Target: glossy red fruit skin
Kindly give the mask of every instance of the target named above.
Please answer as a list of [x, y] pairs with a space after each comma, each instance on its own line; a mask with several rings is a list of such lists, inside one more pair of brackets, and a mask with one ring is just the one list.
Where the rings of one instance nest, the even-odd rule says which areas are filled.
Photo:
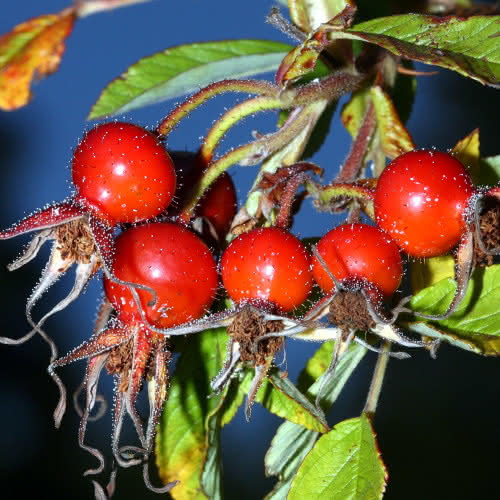
[[[218, 284], [218, 278], [215, 260], [207, 246], [194, 233], [182, 226], [171, 223], [151, 223], [127, 229], [116, 238], [116, 251], [113, 266], [113, 274], [120, 279], [145, 285], [154, 289], [158, 296], [156, 304], [152, 307], [147, 304], [152, 298], [148, 291], [138, 290], [143, 309], [149, 322], [158, 328], [169, 328], [201, 317], [210, 307], [214, 299]], [[104, 287], [107, 298], [115, 308], [122, 322], [129, 323], [140, 320], [140, 315], [132, 295], [128, 288], [104, 278]]]
[[[330, 231], [321, 238], [316, 248], [331, 272], [340, 282], [345, 280], [360, 281], [374, 286], [387, 298], [393, 294], [400, 284], [403, 274], [403, 268], [399, 249], [395, 242], [385, 233], [376, 227], [365, 224], [343, 224]], [[335, 285], [317, 258], [313, 255], [312, 262], [312, 272], [315, 280], [325, 293], [333, 290]]]
[[227, 248], [222, 255], [221, 266], [223, 284], [231, 299], [237, 303], [243, 303], [248, 302], [269, 304], [273, 307], [284, 312], [289, 312], [301, 304], [307, 299], [313, 283], [310, 268], [310, 256], [300, 240], [288, 232], [279, 228], [272, 227], [252, 230], [237, 237]]
[[77, 191], [77, 200], [103, 220], [111, 224], [122, 223], [133, 223], [150, 219], [160, 214], [170, 203], [175, 193], [176, 185], [176, 172], [172, 161], [165, 149], [153, 134], [138, 126], [129, 123], [109, 122], [98, 126], [88, 132], [74, 152], [72, 166], [72, 178]]
[[459, 161], [449, 154], [432, 150], [416, 150], [401, 155], [390, 163], [382, 173], [378, 181], [374, 201], [376, 223], [388, 233], [407, 254], [416, 257], [429, 257], [443, 255], [456, 246], [466, 229], [465, 215], [469, 202], [475, 191], [467, 171]]
[[220, 239], [223, 239], [229, 230], [232, 220], [236, 214], [237, 204], [236, 190], [233, 182], [229, 174], [223, 172], [217, 179], [200, 202], [199, 206], [196, 211], [197, 215], [205, 217], [211, 222]]

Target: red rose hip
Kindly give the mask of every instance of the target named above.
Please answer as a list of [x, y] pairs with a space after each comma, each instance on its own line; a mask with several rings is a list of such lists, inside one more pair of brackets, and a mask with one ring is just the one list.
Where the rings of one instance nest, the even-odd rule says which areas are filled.
[[475, 191], [467, 171], [459, 161], [449, 154], [432, 150], [417, 150], [403, 154], [391, 162], [381, 174], [376, 188], [374, 204], [376, 221], [379, 226], [388, 233], [405, 252], [414, 257], [430, 257], [444, 254], [456, 246], [466, 229], [465, 213], [471, 197]]
[[310, 269], [310, 257], [302, 243], [294, 236], [287, 231], [274, 227], [252, 230], [237, 237], [224, 252], [221, 262], [222, 278], [224, 286], [232, 300], [238, 303], [250, 302], [269, 304], [273, 307], [288, 313], [306, 300], [312, 286], [312, 277]]
[[[218, 283], [218, 278], [214, 259], [210, 251], [200, 238], [184, 227], [173, 223], [151, 223], [129, 229], [119, 235], [116, 241], [116, 250], [113, 266], [113, 272], [116, 277], [122, 280], [145, 285], [155, 290], [157, 294], [155, 306], [150, 306], [151, 294], [144, 290], [137, 290], [148, 322], [159, 328], [169, 328], [201, 317], [211, 305], [214, 299]], [[122, 322], [129, 323], [141, 318], [130, 289], [104, 278], [104, 284], [106, 295], [117, 311]]]
[[[390, 297], [398, 287], [403, 275], [402, 263], [398, 247], [390, 237], [378, 228], [364, 224], [343, 224], [328, 232], [318, 243], [316, 248], [329, 270], [339, 282], [360, 281], [376, 287], [385, 297]], [[313, 255], [312, 264], [312, 272], [314, 278], [324, 292], [331, 292], [335, 286], [332, 279], [317, 258]]]
[[138, 126], [128, 123], [113, 122], [100, 125], [88, 132], [74, 152], [72, 168], [72, 178], [77, 191], [77, 200], [109, 224], [138, 222], [157, 216], [170, 204], [176, 188], [176, 175], [173, 163], [163, 146], [153, 134]]

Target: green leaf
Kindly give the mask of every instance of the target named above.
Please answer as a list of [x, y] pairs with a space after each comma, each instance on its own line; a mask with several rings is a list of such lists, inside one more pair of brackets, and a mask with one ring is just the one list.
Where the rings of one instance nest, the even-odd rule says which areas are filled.
[[477, 354], [488, 356], [500, 356], [500, 338], [495, 336], [477, 334], [464, 336], [445, 331], [436, 324], [422, 322], [406, 323], [405, 328], [410, 331], [420, 335], [445, 341], [454, 346]]
[[280, 478], [270, 493], [266, 495], [265, 500], [286, 500], [292, 481], [295, 476], [298, 469], [306, 456], [312, 448], [321, 434], [310, 430], [290, 422], [284, 422], [278, 429], [265, 458], [266, 476], [276, 475]]
[[[156, 440], [156, 455], [160, 476], [165, 483], [175, 480], [181, 481], [170, 493], [175, 500], [211, 498], [217, 491], [220, 480], [217, 476], [219, 472], [218, 460], [218, 436], [213, 418], [222, 403], [225, 393], [215, 396], [211, 394], [210, 381], [221, 370], [226, 352], [227, 336], [225, 329], [205, 330], [185, 342], [183, 351], [177, 363], [175, 372], [169, 390], [169, 397], [161, 419]], [[202, 486], [207, 487], [206, 495], [202, 493]]]
[[[276, 415], [300, 426], [322, 433], [327, 432], [328, 427], [322, 416], [308, 398], [303, 395], [288, 378], [283, 376], [275, 366], [269, 372], [267, 376], [263, 381], [254, 400], [263, 405], [267, 410]], [[221, 425], [225, 425], [230, 422], [243, 402], [250, 388], [253, 377], [253, 370], [245, 367], [238, 376], [233, 379], [228, 391], [228, 395], [220, 411]]]
[[[220, 431], [221, 427], [219, 422], [220, 420], [218, 413], [219, 408], [215, 408], [208, 416], [206, 420], [206, 443], [207, 451], [201, 475], [201, 487], [208, 498], [216, 500], [222, 499], [221, 482], [221, 461], [220, 438]], [[224, 397], [220, 397], [219, 402], [223, 403]]]
[[500, 16], [472, 16], [465, 19], [453, 16], [443, 17], [413, 14], [377, 18], [354, 26], [333, 36], [358, 39], [379, 45], [395, 54], [409, 59], [450, 69], [489, 85], [498, 86], [500, 81], [500, 44], [498, 40]]
[[368, 417], [364, 413], [361, 417], [350, 419], [337, 424], [334, 429], [319, 439], [300, 467], [290, 489], [288, 500], [317, 499], [342, 500], [349, 499], [370, 500], [381, 499], [385, 490], [387, 473], [378, 451], [374, 432]]
[[[285, 500], [290, 488], [293, 479], [300, 465], [319, 437], [319, 433], [289, 422], [285, 422], [278, 429], [265, 458], [266, 475], [279, 475], [279, 481], [275, 486], [270, 494], [266, 496], [266, 500]], [[352, 373], [366, 353], [366, 349], [358, 344], [353, 343], [345, 354], [339, 361], [334, 375], [329, 377], [322, 390], [322, 406], [326, 411], [334, 402]], [[330, 362], [333, 351], [333, 342], [325, 342], [310, 359], [299, 377], [298, 388], [303, 391], [313, 400], [322, 382], [321, 374], [325, 372]]]
[[[467, 292], [458, 309], [450, 318], [435, 322], [438, 328], [466, 338], [472, 337], [479, 334], [500, 337], [500, 310], [497, 306], [500, 302], [500, 265], [494, 265], [489, 267], [475, 270], [469, 282]], [[454, 294], [456, 286], [454, 280], [449, 278], [442, 280], [430, 287], [424, 289], [414, 296], [410, 303], [411, 309], [428, 314], [439, 314], [445, 311]]]
[[[288, 378], [282, 376], [278, 369], [274, 367], [269, 371], [268, 375], [263, 381], [254, 400], [261, 404], [272, 413], [306, 428], [323, 433], [328, 431], [328, 427], [322, 416], [313, 405], [295, 386]], [[236, 390], [232, 386], [229, 390], [227, 400], [221, 411], [221, 420], [223, 426], [232, 419], [248, 392], [253, 378], [253, 369], [246, 368], [241, 371]], [[236, 385], [233, 379], [231, 386]]]
[[480, 159], [480, 166], [477, 178], [477, 183], [483, 185], [494, 185], [500, 182], [500, 155], [484, 158]]
[[256, 400], [272, 413], [311, 430], [323, 433], [328, 431], [328, 427], [322, 416], [308, 398], [306, 398], [288, 378], [281, 376], [278, 370], [272, 369], [258, 391]]
[[197, 91], [208, 84], [227, 78], [240, 78], [276, 70], [291, 47], [290, 45], [266, 40], [228, 40], [223, 41], [187, 44], [171, 48], [140, 60], [128, 68], [124, 73], [105, 88], [89, 114], [89, 120], [125, 112]]
[[229, 384], [228, 392], [220, 412], [220, 425], [223, 426], [231, 422], [244, 400], [251, 383], [253, 375], [250, 369], [246, 370], [242, 370], [238, 375], [239, 375], [238, 383], [234, 379], [230, 385]]
[[[339, 395], [342, 389], [352, 373], [366, 354], [366, 348], [356, 343], [352, 343], [347, 352], [342, 355], [338, 362], [334, 375], [327, 378], [322, 390], [322, 406], [326, 412], [333, 404]], [[298, 386], [300, 390], [304, 391], [311, 399], [315, 398], [321, 384], [323, 376], [330, 363], [333, 352], [334, 342], [325, 342], [308, 361], [305, 368], [299, 376]]]

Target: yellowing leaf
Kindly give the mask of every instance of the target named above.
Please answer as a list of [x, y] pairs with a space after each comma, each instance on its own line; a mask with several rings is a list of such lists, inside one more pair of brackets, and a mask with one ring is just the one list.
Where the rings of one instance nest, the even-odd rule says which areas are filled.
[[36, 76], [43, 77], [57, 70], [64, 50], [64, 41], [71, 32], [76, 16], [73, 8], [65, 10], [58, 14], [40, 16], [18, 25], [9, 33], [0, 37], [0, 108], [6, 110], [13, 110], [26, 105], [30, 98], [30, 84]]
[[367, 88], [353, 93], [350, 99], [343, 107], [341, 115], [341, 119], [344, 126], [354, 139], [358, 133], [360, 127], [369, 101], [368, 92]]
[[291, 50], [283, 60], [276, 74], [276, 83], [286, 84], [303, 76], [311, 72], [315, 68], [319, 55], [322, 51], [325, 45], [324, 41], [321, 41], [314, 38], [310, 38], [303, 44], [298, 46]]
[[413, 292], [416, 293], [423, 289], [432, 285], [446, 278], [453, 277], [454, 275], [454, 262], [453, 257], [449, 255], [445, 255], [417, 261], [411, 263], [410, 268], [410, 275]]
[[328, 46], [330, 50], [334, 48], [328, 34], [329, 32], [347, 28], [352, 23], [356, 10], [353, 0], [315, 0], [314, 2], [302, 0], [289, 0], [289, 7], [293, 22], [309, 35], [305, 41], [290, 52], [283, 60], [276, 74], [276, 83], [285, 85], [313, 71], [322, 51]]
[[378, 86], [373, 86], [370, 91], [375, 109], [377, 120], [377, 124], [382, 148], [387, 157], [393, 159], [405, 152], [415, 149], [415, 146], [409, 133], [401, 121], [394, 105], [388, 94]]
[[477, 175], [479, 167], [480, 153], [480, 148], [479, 129], [476, 129], [467, 136], [456, 144], [452, 151], [454, 155], [465, 167], [469, 169], [470, 174], [474, 177]]
[[[210, 381], [222, 369], [228, 337], [225, 329], [211, 329], [196, 335], [185, 344], [175, 370], [169, 390], [169, 396], [158, 429], [156, 441], [156, 457], [159, 474], [165, 484], [176, 480], [180, 481], [169, 494], [176, 500], [188, 500], [213, 498], [212, 494], [203, 491], [203, 482], [211, 487], [219, 482], [218, 453], [219, 442], [217, 428], [218, 424], [214, 419], [226, 394], [224, 390], [220, 395], [213, 395], [210, 386]], [[204, 469], [208, 461], [210, 466], [204, 478]]]

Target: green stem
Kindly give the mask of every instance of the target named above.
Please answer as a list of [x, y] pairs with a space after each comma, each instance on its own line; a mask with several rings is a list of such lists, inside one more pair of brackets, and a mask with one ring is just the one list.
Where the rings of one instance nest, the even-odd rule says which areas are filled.
[[194, 188], [190, 197], [190, 201], [185, 207], [180, 215], [180, 219], [184, 222], [189, 222], [199, 201], [204, 193], [217, 178], [221, 174], [234, 164], [244, 162], [245, 165], [252, 165], [258, 163], [263, 158], [282, 148], [292, 140], [305, 127], [309, 117], [309, 110], [303, 109], [295, 118], [295, 119], [284, 125], [276, 132], [265, 136], [257, 140], [234, 149], [227, 153], [211, 164], [209, 166], [200, 180]]
[[241, 92], [245, 93], [272, 96], [277, 96], [280, 88], [268, 82], [257, 80], [223, 80], [209, 85], [187, 99], [173, 110], [160, 124], [157, 128], [157, 133], [160, 138], [167, 136], [179, 122], [191, 112], [211, 98], [217, 95], [228, 92]]
[[389, 358], [389, 353], [391, 349], [391, 344], [389, 341], [385, 341], [382, 348], [381, 352], [379, 353], [373, 376], [363, 412], [371, 415], [375, 414], [387, 366]]
[[235, 106], [221, 116], [210, 129], [204, 140], [200, 150], [200, 154], [205, 163], [209, 163], [213, 156], [215, 150], [220, 141], [230, 128], [243, 119], [258, 112], [286, 107], [281, 99], [267, 95], [265, 96], [259, 96], [245, 101]]
[[359, 199], [368, 202], [373, 202], [374, 192], [372, 189], [360, 185], [348, 183], [333, 183], [323, 187], [311, 181], [306, 183], [306, 188], [309, 193], [316, 198], [321, 205], [327, 205], [336, 199], [347, 198]]

